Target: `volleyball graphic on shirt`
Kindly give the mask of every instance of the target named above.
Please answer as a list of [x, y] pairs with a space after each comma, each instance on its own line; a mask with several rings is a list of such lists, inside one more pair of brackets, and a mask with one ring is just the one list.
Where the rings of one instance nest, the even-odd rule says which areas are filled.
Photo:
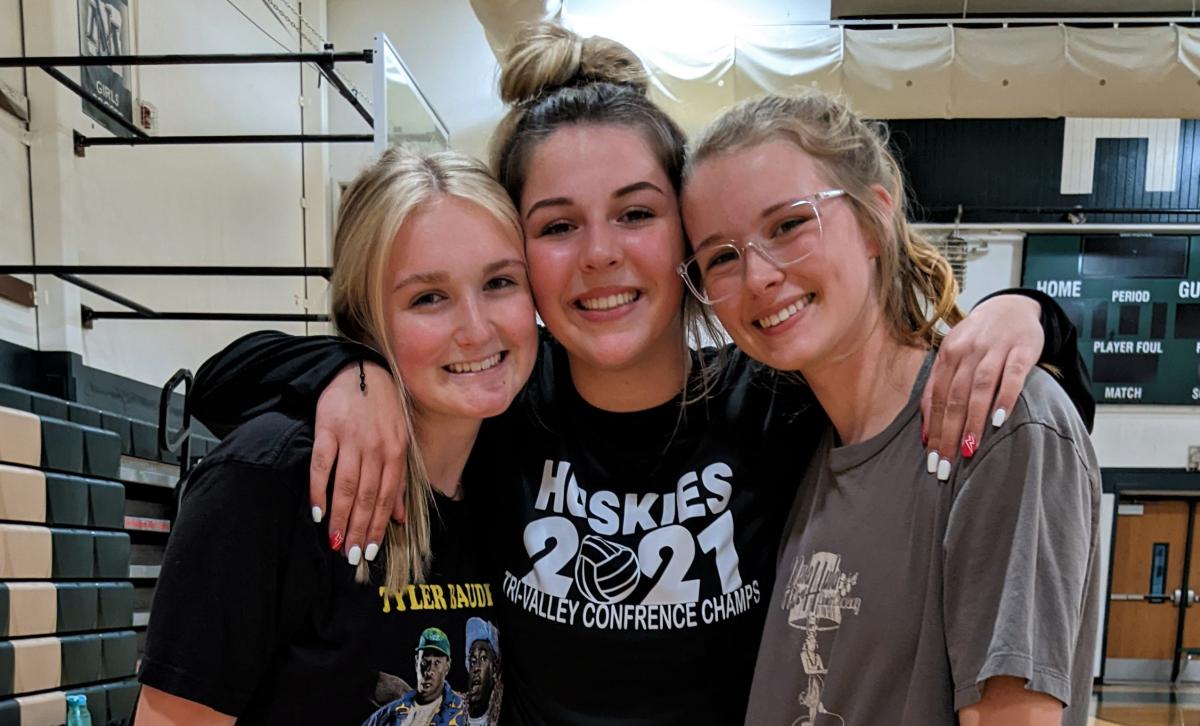
[[625, 546], [608, 541], [595, 535], [586, 535], [581, 542], [575, 564], [575, 581], [581, 593], [591, 601], [600, 604], [609, 604], [621, 602], [635, 590], [640, 579], [640, 565], [633, 550]]

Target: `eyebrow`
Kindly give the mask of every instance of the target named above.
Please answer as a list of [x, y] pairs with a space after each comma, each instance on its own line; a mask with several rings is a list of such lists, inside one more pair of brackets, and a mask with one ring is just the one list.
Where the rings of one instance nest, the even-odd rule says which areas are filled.
[[[413, 284], [433, 285], [446, 283], [449, 279], [449, 274], [444, 271], [414, 273], [404, 278], [396, 284], [393, 290], [398, 290]], [[524, 262], [516, 258], [508, 258], [485, 265], [482, 276], [486, 277], [509, 267], [524, 267]]]
[[[619, 188], [611, 195], [614, 200], [638, 191], [651, 190], [661, 195], [666, 196], [665, 192], [658, 186], [649, 181], [642, 180]], [[540, 200], [532, 205], [525, 215], [526, 222], [536, 210], [546, 207], [571, 205], [572, 201], [569, 197], [554, 197]]]
[[780, 209], [793, 205], [803, 200], [803, 198], [794, 198], [778, 202], [765, 208], [760, 214], [760, 218], [765, 219]]
[[[766, 219], [779, 210], [803, 200], [803, 198], [794, 198], [775, 203], [765, 208], [760, 214], [760, 219]], [[695, 246], [696, 250], [715, 242], [730, 239], [727, 235], [716, 233], [705, 238]]]

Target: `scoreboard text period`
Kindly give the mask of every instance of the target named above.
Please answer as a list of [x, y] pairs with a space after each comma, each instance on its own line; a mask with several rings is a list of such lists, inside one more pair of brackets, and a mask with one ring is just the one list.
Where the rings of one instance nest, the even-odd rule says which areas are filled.
[[1127, 403], [1200, 405], [1200, 236], [1082, 234], [1078, 235], [1029, 235], [1026, 240], [1022, 285], [1040, 290], [1057, 299], [1074, 322], [1079, 338], [1080, 351], [1093, 377], [1093, 392], [1098, 403]]

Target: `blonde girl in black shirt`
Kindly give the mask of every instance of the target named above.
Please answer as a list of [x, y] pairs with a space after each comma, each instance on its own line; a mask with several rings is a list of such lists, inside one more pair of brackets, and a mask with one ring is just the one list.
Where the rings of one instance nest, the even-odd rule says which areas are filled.
[[402, 722], [410, 711], [426, 714], [436, 723], [457, 723], [498, 710], [500, 678], [469, 683], [468, 660], [482, 636], [498, 661], [493, 592], [478, 565], [480, 542], [462, 509], [462, 472], [484, 418], [502, 413], [524, 385], [534, 361], [537, 340], [518, 220], [508, 197], [479, 162], [452, 152], [421, 155], [395, 148], [359, 175], [343, 196], [335, 238], [331, 304], [339, 332], [355, 343], [338, 343], [401, 373], [402, 385], [359, 382], [359, 395], [407, 406], [413, 439], [407, 457], [406, 522], [388, 511], [382, 547], [346, 547], [352, 569], [340, 564], [345, 534], [322, 524], [325, 502], [310, 508], [307, 492], [314, 437], [310, 413], [287, 408], [257, 416], [235, 430], [191, 474], [164, 558], [139, 677], [143, 685], [136, 723], [360, 723], [386, 703], [380, 723]]

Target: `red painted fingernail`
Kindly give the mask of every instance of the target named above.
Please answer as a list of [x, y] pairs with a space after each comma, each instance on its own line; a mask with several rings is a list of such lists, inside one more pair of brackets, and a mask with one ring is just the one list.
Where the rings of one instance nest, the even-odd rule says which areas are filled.
[[968, 433], [962, 443], [961, 452], [964, 458], [971, 458], [978, 448], [977, 439], [973, 433]]
[[344, 536], [342, 530], [336, 530], [329, 534], [329, 540], [330, 548], [335, 551], [340, 550], [344, 542]]

